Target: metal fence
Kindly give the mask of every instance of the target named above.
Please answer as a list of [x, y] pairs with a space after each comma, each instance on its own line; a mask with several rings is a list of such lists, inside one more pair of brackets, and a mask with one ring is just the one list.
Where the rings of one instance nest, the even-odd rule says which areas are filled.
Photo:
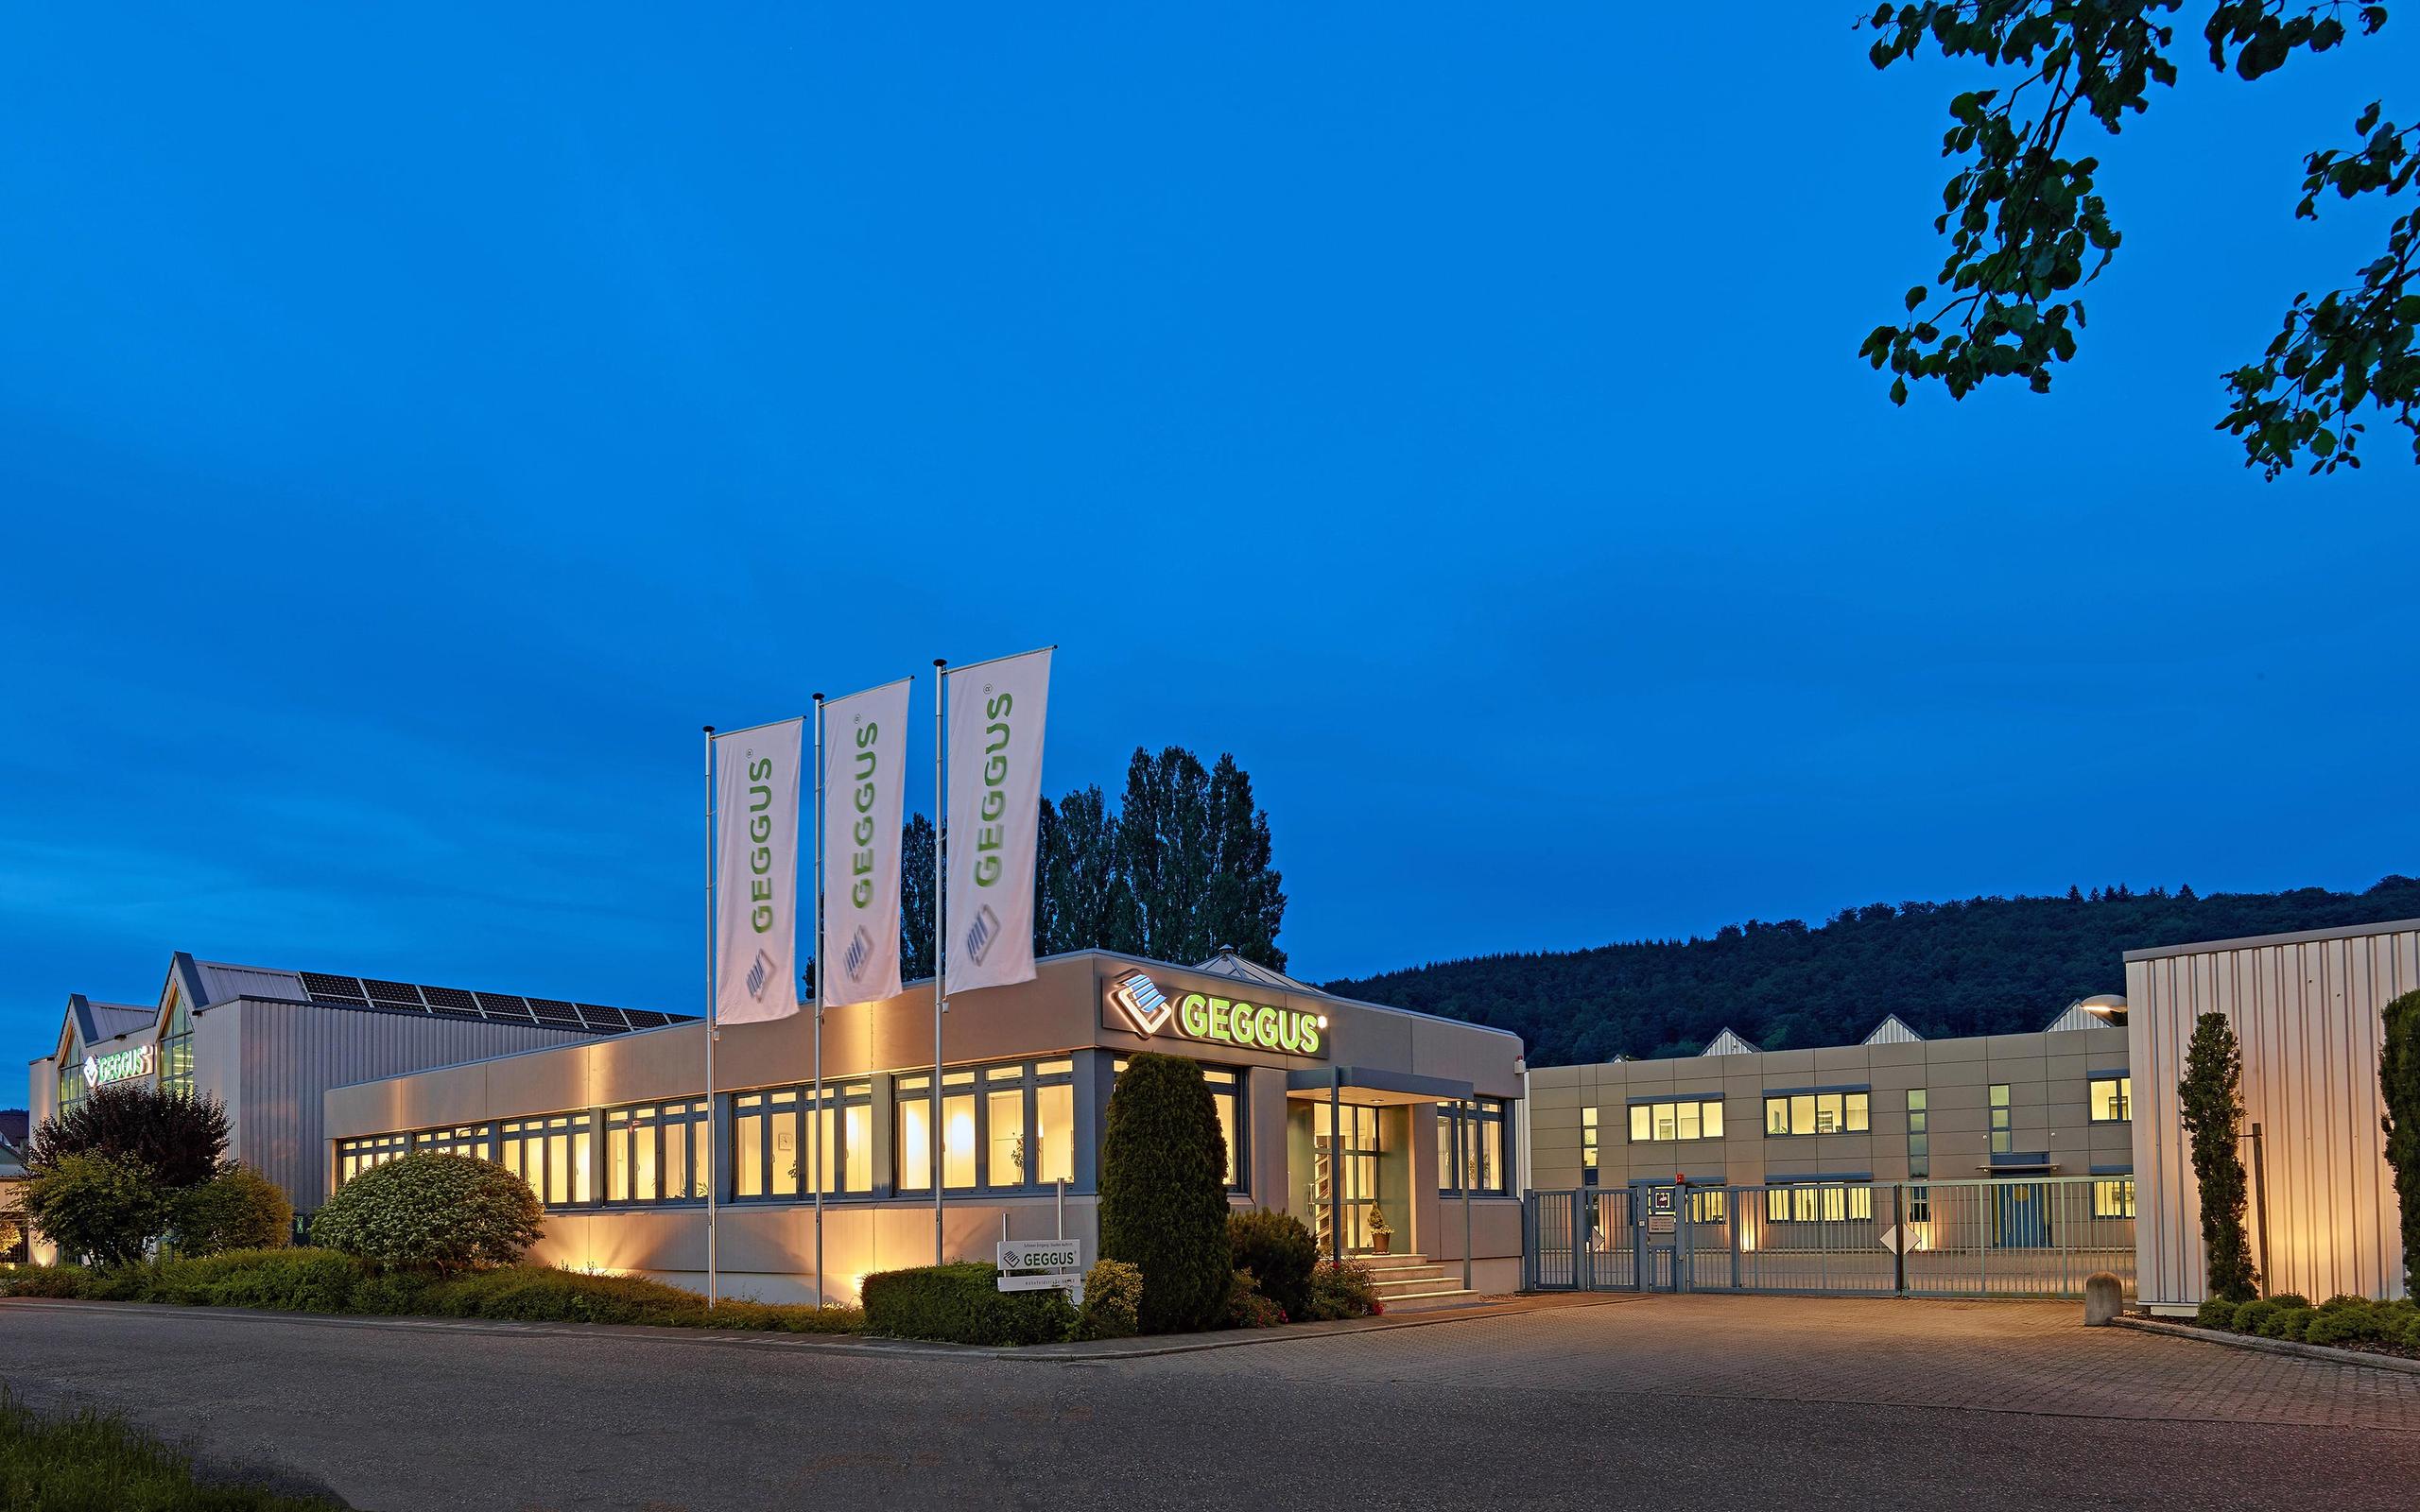
[[2031, 1179], [1780, 1183], [1761, 1186], [1661, 1185], [1529, 1193], [1525, 1204], [1525, 1282], [1530, 1290], [1686, 1291], [1963, 1297], [2048, 1297], [2079, 1296], [2088, 1276], [2108, 1270], [2134, 1289], [2135, 1247], [2131, 1180], [2121, 1177], [2048, 1177]]

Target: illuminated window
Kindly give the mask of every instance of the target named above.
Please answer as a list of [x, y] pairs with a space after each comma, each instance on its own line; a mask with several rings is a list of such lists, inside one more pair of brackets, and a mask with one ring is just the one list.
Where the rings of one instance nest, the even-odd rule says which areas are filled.
[[1504, 1194], [1509, 1189], [1509, 1175], [1504, 1161], [1506, 1105], [1502, 1099], [1474, 1098], [1468, 1108], [1469, 1123], [1458, 1125], [1459, 1113], [1454, 1104], [1439, 1104], [1440, 1155], [1439, 1192], [1457, 1194], [1463, 1189], [1455, 1179], [1456, 1164], [1454, 1152], [1457, 1143], [1461, 1145], [1463, 1168], [1474, 1195]]
[[710, 1105], [700, 1100], [606, 1109], [604, 1116], [606, 1149], [605, 1200], [614, 1204], [704, 1201], [709, 1173]]
[[2113, 1078], [2094, 1078], [2089, 1083], [2090, 1119], [2096, 1123], [2131, 1121], [2131, 1075]]
[[2134, 1177], [2130, 1177], [2097, 1180], [2093, 1184], [2093, 1216], [2097, 1218], [2119, 1218], [2130, 1219], [2135, 1217]]
[[337, 1182], [340, 1187], [361, 1173], [397, 1159], [409, 1152], [411, 1145], [410, 1137], [401, 1132], [342, 1141], [337, 1143], [338, 1162]]
[[1634, 1143], [1720, 1139], [1723, 1132], [1722, 1101], [1718, 1098], [1636, 1103], [1630, 1106], [1630, 1137]]
[[[1072, 1059], [1062, 1058], [948, 1072], [943, 1078], [942, 1108], [943, 1181], [950, 1190], [1029, 1190], [1074, 1178], [1075, 1128]], [[899, 1191], [930, 1191], [932, 1078], [926, 1074], [897, 1078], [896, 1091], [899, 1130], [896, 1180]], [[853, 1180], [860, 1171], [844, 1108], [839, 1156]], [[1232, 1120], [1233, 1092], [1230, 1089], [1221, 1125]]]
[[[1582, 1162], [1584, 1185], [1596, 1185], [1599, 1167], [1599, 1109], [1593, 1106], [1582, 1109]], [[1440, 1162], [1441, 1181], [1455, 1164], [1451, 1149], [1451, 1124], [1440, 1117]], [[1634, 1108], [1633, 1114], [1634, 1139], [1638, 1121]]]
[[1992, 1153], [2010, 1153], [2013, 1149], [2013, 1128], [2011, 1100], [2011, 1088], [2009, 1084], [1993, 1084], [1989, 1090], [1990, 1116], [1990, 1148]]
[[1775, 1136], [1868, 1132], [1870, 1125], [1870, 1093], [1862, 1090], [1766, 1095], [1766, 1134]]
[[160, 1084], [163, 1091], [191, 1093], [193, 1083], [193, 1023], [190, 1011], [180, 987], [172, 985], [170, 1008], [161, 1040], [160, 1064]]
[[1870, 1221], [1873, 1215], [1873, 1190], [1871, 1186], [1808, 1182], [1772, 1187], [1767, 1190], [1767, 1218], [1771, 1222]]
[[1910, 1177], [1929, 1176], [1928, 1091], [1925, 1089], [1911, 1089], [1907, 1093], [1907, 1145]]
[[593, 1141], [588, 1114], [567, 1114], [545, 1117], [505, 1121], [497, 1129], [498, 1162], [523, 1177], [545, 1207], [595, 1201], [592, 1164]]
[[807, 1173], [812, 1164], [827, 1194], [867, 1194], [872, 1191], [873, 1155], [871, 1128], [873, 1083], [862, 1081], [826, 1085], [820, 1119], [810, 1125], [805, 1115], [814, 1094], [811, 1087], [786, 1088], [734, 1095], [732, 1106], [734, 1199], [793, 1200], [813, 1195]]
[[456, 1155], [480, 1159], [489, 1159], [492, 1128], [485, 1125], [420, 1131], [411, 1136], [412, 1153], [432, 1153]]
[[[1243, 1080], [1241, 1073], [1230, 1068], [1202, 1065], [1200, 1069], [1208, 1087], [1226, 1144], [1226, 1180], [1230, 1192], [1246, 1191], [1240, 1173], [1245, 1167], [1245, 1155], [1241, 1147], [1245, 1133], [1241, 1119]], [[1113, 1061], [1113, 1075], [1122, 1074], [1128, 1062], [1122, 1057]]]

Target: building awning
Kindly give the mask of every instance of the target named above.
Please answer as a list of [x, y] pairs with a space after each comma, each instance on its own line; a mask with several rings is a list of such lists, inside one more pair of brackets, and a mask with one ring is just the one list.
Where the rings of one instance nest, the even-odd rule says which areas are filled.
[[1340, 1100], [1361, 1105], [1412, 1104], [1468, 1099], [1476, 1095], [1473, 1082], [1369, 1067], [1336, 1066], [1292, 1070], [1288, 1073], [1288, 1096], [1320, 1101], [1336, 1092]]
[[1981, 1165], [1976, 1169], [1996, 1174], [2049, 1174], [2060, 1168], [2048, 1151], [2042, 1152], [2007, 1152], [1991, 1154], [1987, 1164]]

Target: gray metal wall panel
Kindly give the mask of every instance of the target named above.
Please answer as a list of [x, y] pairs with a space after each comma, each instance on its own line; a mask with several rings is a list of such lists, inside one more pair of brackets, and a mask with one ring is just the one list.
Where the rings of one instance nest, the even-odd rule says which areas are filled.
[[[237, 1114], [235, 1155], [287, 1191], [299, 1211], [313, 1211], [323, 1201], [327, 1187], [323, 1097], [329, 1087], [587, 1040], [555, 1030], [478, 1022], [444, 1020], [293, 1004], [246, 1001], [211, 1009], [198, 1019], [197, 1085], [219, 1094]], [[233, 1081], [205, 1079], [202, 1043], [211, 1029], [215, 1051], [208, 1063]]]
[[[2420, 929], [2396, 928], [2128, 961], [2130, 1056], [2135, 1070], [2138, 1293], [2147, 1304], [2192, 1305], [2207, 1295], [2197, 1193], [2178, 1114], [2176, 1088], [2195, 1022], [2202, 1012], [2224, 1013], [2243, 1047], [2245, 1122], [2263, 1125], [2271, 1291], [2296, 1291], [2316, 1299], [2339, 1293], [2398, 1297], [2403, 1291], [2398, 1211], [2384, 1156], [2377, 1069], [2384, 1004], [2420, 987]], [[2248, 1217], [2257, 1246], [2262, 1214], [2256, 1206]]]

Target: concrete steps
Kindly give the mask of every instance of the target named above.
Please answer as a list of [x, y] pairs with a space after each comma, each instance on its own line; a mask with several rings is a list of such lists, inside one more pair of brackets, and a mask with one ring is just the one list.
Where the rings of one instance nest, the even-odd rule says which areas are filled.
[[1418, 1254], [1363, 1255], [1350, 1257], [1370, 1271], [1375, 1296], [1392, 1311], [1400, 1304], [1432, 1305], [1439, 1299], [1450, 1299], [1475, 1295], [1461, 1284], [1460, 1263], [1436, 1263]]

